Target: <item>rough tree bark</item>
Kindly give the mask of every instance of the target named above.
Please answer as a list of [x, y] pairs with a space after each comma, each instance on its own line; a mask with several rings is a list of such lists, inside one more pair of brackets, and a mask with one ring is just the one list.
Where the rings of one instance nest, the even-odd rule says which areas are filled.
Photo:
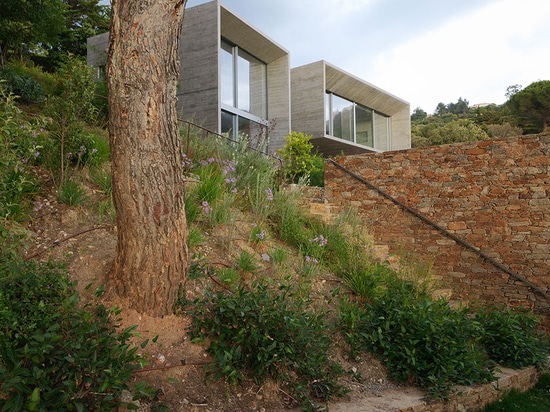
[[171, 313], [179, 288], [185, 281], [187, 270], [187, 231], [184, 204], [184, 189], [181, 151], [176, 109], [176, 89], [179, 73], [178, 43], [182, 25], [186, 0], [113, 0], [107, 73], [110, 113], [109, 128], [112, 162], [112, 185], [118, 232], [116, 259], [108, 281], [108, 288], [123, 301], [124, 305], [150, 316], [162, 316]]

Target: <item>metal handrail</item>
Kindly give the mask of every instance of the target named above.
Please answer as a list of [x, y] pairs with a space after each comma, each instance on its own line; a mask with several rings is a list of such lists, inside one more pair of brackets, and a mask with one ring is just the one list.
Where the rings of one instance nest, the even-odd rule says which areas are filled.
[[427, 218], [419, 212], [406, 205], [379, 188], [369, 182], [363, 178], [332, 159], [327, 159], [335, 166], [378, 193], [379, 194], [434, 228], [457, 243], [476, 254], [486, 261], [515, 279], [523, 283], [534, 291], [549, 300], [550, 296], [547, 291], [534, 284], [522, 276], [514, 272], [507, 267], [492, 258], [474, 246], [450, 232], [441, 226]]
[[[196, 128], [205, 132], [207, 137], [211, 135], [221, 138], [233, 143], [237, 144], [238, 141], [229, 137], [210, 130], [202, 126], [186, 120], [178, 119], [178, 122], [186, 124], [187, 128], [187, 140], [186, 153], [190, 152], [189, 151], [189, 147], [190, 139], [191, 127]], [[283, 175], [283, 163], [281, 158], [277, 156], [265, 152], [247, 144], [246, 149], [251, 150], [270, 158], [274, 160], [278, 163], [279, 176], [278, 177], [280, 185], [282, 183]]]

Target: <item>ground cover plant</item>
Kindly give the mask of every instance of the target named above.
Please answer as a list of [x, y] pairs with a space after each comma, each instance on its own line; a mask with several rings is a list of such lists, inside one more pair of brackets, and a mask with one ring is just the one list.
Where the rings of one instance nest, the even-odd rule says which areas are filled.
[[33, 261], [11, 260], [0, 263], [0, 386], [1, 390], [0, 405], [3, 411], [31, 410], [36, 411], [66, 410], [87, 411], [110, 410], [119, 405], [122, 391], [129, 390], [132, 372], [141, 366], [143, 359], [137, 355], [138, 347], [130, 347], [129, 341], [133, 336], [135, 327], [119, 330], [117, 323], [120, 310], [115, 308], [109, 309], [102, 305], [81, 305], [78, 295], [67, 276], [65, 268], [55, 263], [38, 263]]

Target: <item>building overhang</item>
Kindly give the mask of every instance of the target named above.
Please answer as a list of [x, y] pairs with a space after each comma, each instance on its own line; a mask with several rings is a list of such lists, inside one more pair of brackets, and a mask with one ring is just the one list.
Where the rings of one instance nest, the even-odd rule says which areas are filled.
[[220, 3], [221, 36], [230, 42], [237, 45], [241, 48], [257, 58], [268, 64], [278, 59], [289, 55], [289, 52], [262, 33], [257, 29], [248, 24]]
[[324, 62], [325, 68], [325, 84], [326, 90], [352, 101], [368, 107], [387, 116], [392, 116], [410, 107], [409, 103], [389, 93], [334, 66], [327, 62]]
[[365, 146], [331, 136], [325, 135], [322, 137], [313, 137], [310, 141], [314, 146], [317, 151], [325, 156], [346, 155], [350, 155], [368, 153], [377, 153], [383, 151]]

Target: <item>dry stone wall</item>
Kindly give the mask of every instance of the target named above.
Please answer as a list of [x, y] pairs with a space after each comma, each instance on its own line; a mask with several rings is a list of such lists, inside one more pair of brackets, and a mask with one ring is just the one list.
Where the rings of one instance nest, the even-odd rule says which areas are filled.
[[[447, 145], [391, 152], [343, 157], [334, 160], [391, 196], [479, 250], [543, 291], [550, 290], [550, 133], [513, 138]], [[453, 299], [472, 302], [478, 301], [526, 307], [546, 317], [545, 326], [550, 326], [550, 299], [479, 256], [338, 168], [327, 161], [325, 176], [325, 201], [340, 207], [355, 206], [378, 240], [394, 248], [407, 247], [426, 259], [433, 260], [434, 274], [442, 278], [444, 284], [453, 289]]]

